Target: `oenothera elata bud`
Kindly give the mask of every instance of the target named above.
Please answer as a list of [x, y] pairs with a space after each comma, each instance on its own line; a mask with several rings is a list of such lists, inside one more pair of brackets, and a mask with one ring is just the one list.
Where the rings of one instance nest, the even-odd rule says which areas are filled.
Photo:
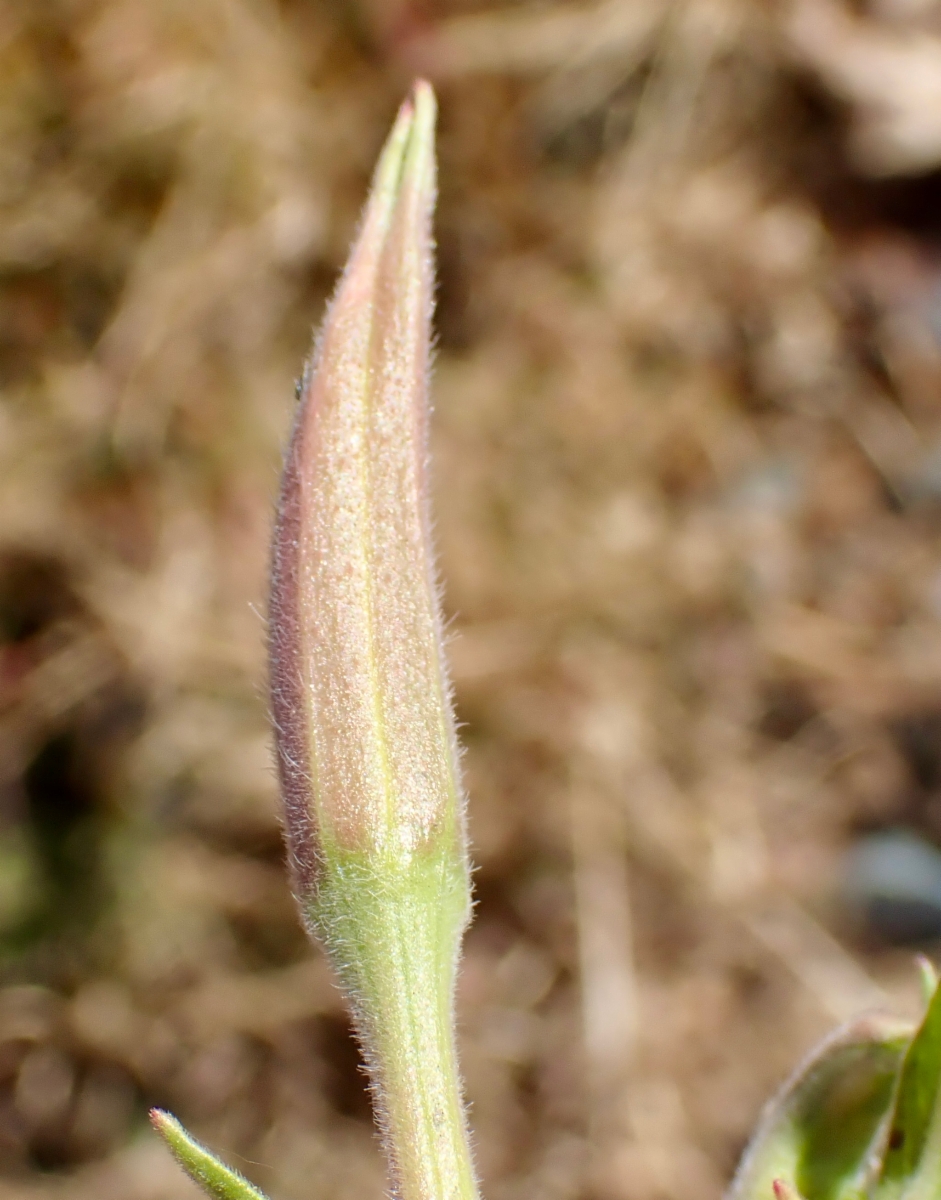
[[443, 840], [459, 840], [460, 814], [453, 731], [444, 676], [425, 487], [429, 328], [433, 286], [430, 221], [435, 192], [433, 145], [434, 100], [428, 85], [420, 84], [402, 109], [379, 162], [362, 227], [308, 367], [283, 478], [273, 556], [270, 627], [272, 697], [291, 862], [305, 911], [312, 905], [338, 853], [404, 863]]
[[271, 692], [290, 862], [304, 919], [326, 947], [351, 1002], [370, 1074], [395, 1188], [407, 1200], [448, 1200], [475, 1195], [453, 1046], [452, 995], [459, 943], [469, 913], [469, 887], [455, 737], [445, 669], [428, 511], [426, 429], [433, 277], [431, 219], [435, 195], [434, 98], [429, 85], [419, 82], [402, 108], [378, 164], [360, 230], [305, 375], [283, 476], [274, 544], [270, 609]]

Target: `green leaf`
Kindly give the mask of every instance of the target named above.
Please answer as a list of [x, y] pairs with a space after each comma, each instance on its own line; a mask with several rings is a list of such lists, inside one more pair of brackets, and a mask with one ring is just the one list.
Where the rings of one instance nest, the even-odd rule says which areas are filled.
[[782, 1196], [795, 1192], [806, 1200], [850, 1200], [865, 1193], [873, 1170], [873, 1155], [884, 1139], [900, 1067], [912, 1032], [910, 1027], [888, 1018], [869, 1016], [852, 1021], [825, 1040], [805, 1061], [767, 1107], [734, 1179], [728, 1200], [771, 1200], [773, 1190]]
[[938, 1097], [941, 1084], [941, 987], [936, 987], [922, 1022], [910, 1045], [903, 1064], [876, 1199], [895, 1200], [899, 1196], [909, 1200], [934, 1200], [941, 1192], [941, 1104]]
[[214, 1200], [267, 1200], [264, 1194], [247, 1181], [240, 1173], [228, 1167], [218, 1159], [204, 1146], [193, 1138], [171, 1114], [158, 1109], [152, 1109], [150, 1115], [152, 1123], [164, 1139], [183, 1170]]

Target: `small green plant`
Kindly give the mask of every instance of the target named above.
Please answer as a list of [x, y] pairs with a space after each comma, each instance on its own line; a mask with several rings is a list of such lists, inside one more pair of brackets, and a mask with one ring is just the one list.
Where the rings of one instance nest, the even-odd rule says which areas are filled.
[[856, 1019], [829, 1037], [811, 1054], [767, 1107], [733, 1182], [729, 1200], [766, 1200], [773, 1192], [779, 1200], [796, 1196], [813, 1200], [935, 1200], [941, 1193], [941, 990], [932, 967], [922, 963], [926, 1010], [918, 1029], [879, 1014]]
[[[431, 220], [435, 194], [434, 99], [428, 84], [418, 83], [403, 106], [379, 160], [360, 231], [304, 377], [283, 477], [273, 547], [269, 634], [272, 701], [289, 862], [304, 923], [326, 949], [349, 1001], [367, 1066], [394, 1193], [403, 1200], [475, 1200], [477, 1194], [455, 1053], [452, 995], [460, 944], [470, 911], [470, 888], [455, 734], [443, 654], [426, 485], [426, 426], [433, 280]], [[863, 1017], [831, 1036], [810, 1056], [767, 1108], [731, 1187], [731, 1200], [935, 1200], [941, 1198], [941, 991], [931, 969], [925, 967], [926, 1013], [917, 1029], [882, 1016]], [[154, 1111], [153, 1122], [186, 1172], [215, 1200], [265, 1200], [261, 1193], [192, 1138], [170, 1114]]]

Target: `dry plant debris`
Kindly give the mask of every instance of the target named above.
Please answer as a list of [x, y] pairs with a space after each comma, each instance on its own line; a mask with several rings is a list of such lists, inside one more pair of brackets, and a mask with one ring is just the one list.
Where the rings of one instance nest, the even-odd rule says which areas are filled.
[[478, 903], [460, 990], [463, 1048], [484, 1192], [492, 1200], [717, 1198], [763, 1100], [808, 1046], [837, 1020], [879, 1002], [912, 1015], [918, 987], [906, 953], [866, 943], [848, 924], [837, 901], [841, 857], [860, 830], [901, 825], [941, 839], [941, 223], [941, 7], [933, 0], [675, 0], [509, 3], [276, 0], [9, 0], [0, 14], [0, 820], [0, 1198], [167, 1200], [192, 1194], [145, 1125], [146, 1105], [161, 1104], [282, 1200], [378, 1196], [383, 1176], [340, 1000], [298, 929], [284, 873], [262, 684], [265, 546], [296, 373], [352, 234], [371, 162], [412, 74], [432, 77], [441, 98], [440, 292], [434, 441], [437, 524], [471, 809]]

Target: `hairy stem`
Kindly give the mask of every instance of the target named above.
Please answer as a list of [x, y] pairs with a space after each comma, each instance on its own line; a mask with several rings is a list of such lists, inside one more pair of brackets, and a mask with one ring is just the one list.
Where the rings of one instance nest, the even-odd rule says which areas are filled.
[[466, 871], [449, 847], [414, 854], [408, 863], [379, 867], [362, 855], [344, 854], [332, 863], [309, 917], [327, 944], [353, 1006], [354, 1017], [371, 1075], [377, 1119], [382, 1132], [395, 1194], [403, 1200], [475, 1200], [477, 1193], [467, 1135], [453, 1035], [453, 995], [458, 949], [468, 911]]

